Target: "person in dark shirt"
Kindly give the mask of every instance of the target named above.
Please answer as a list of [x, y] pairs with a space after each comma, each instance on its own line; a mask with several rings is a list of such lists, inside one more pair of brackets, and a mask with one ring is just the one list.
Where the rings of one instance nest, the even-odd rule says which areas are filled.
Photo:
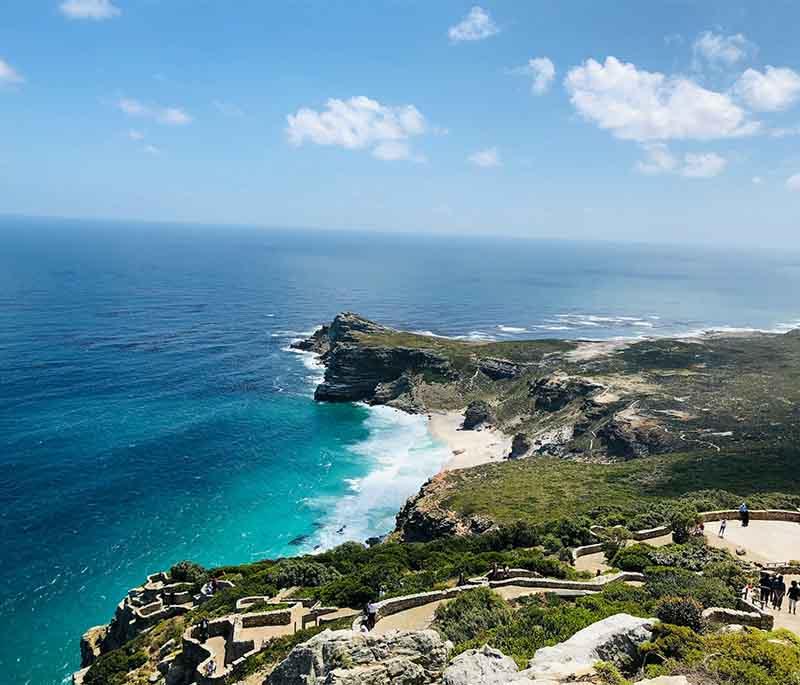
[[788, 590], [788, 600], [789, 598], [788, 610], [790, 614], [797, 614], [797, 604], [800, 599], [800, 588], [797, 581], [793, 580]]
[[783, 598], [786, 593], [786, 587], [782, 574], [774, 580], [773, 587], [773, 609], [780, 611], [782, 607]]

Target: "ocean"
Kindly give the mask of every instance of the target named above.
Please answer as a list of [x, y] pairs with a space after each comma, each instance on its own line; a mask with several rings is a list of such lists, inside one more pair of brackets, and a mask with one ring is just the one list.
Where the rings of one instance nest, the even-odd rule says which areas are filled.
[[78, 642], [84, 629], [108, 621], [128, 587], [184, 558], [210, 566], [301, 553], [389, 531], [398, 508], [448, 457], [446, 448], [429, 435], [425, 419], [381, 408], [313, 403], [312, 393], [323, 372], [313, 356], [291, 352], [288, 345], [345, 309], [393, 326], [474, 340], [549, 337], [598, 339], [698, 333], [709, 328], [787, 330], [800, 322], [800, 253], [516, 240], [485, 237], [405, 235], [2, 218], [0, 222], [0, 540], [0, 674], [16, 685], [60, 684], [79, 664]]

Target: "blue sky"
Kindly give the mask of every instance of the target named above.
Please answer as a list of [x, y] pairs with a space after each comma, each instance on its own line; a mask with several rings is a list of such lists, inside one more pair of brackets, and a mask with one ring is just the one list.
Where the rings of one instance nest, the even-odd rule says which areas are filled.
[[82, 217], [515, 235], [584, 239], [800, 245], [800, 5], [789, 0], [744, 3], [687, 0], [588, 2], [323, 1], [201, 0], [7, 0], [0, 11], [0, 213]]

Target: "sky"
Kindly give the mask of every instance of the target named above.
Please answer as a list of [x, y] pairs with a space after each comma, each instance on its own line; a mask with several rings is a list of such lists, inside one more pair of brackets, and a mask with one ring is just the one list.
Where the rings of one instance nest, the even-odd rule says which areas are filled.
[[444, 0], [284, 0], [5, 0], [0, 7], [0, 214], [345, 229], [486, 234], [558, 238], [800, 247], [800, 4], [791, 0], [744, 2], [714, 0], [467, 2]]

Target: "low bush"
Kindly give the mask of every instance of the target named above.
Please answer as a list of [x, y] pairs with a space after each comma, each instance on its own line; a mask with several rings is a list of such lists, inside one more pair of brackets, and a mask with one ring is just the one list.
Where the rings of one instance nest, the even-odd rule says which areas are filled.
[[649, 567], [644, 571], [647, 577], [646, 590], [656, 599], [670, 596], [692, 598], [705, 608], [714, 606], [732, 608], [736, 607], [737, 592], [718, 578], [708, 578], [681, 568]]
[[84, 685], [121, 685], [126, 682], [128, 673], [145, 664], [148, 660], [147, 654], [143, 648], [144, 644], [143, 638], [139, 637], [120, 648], [112, 651], [100, 657], [91, 667], [84, 678]]
[[498, 595], [487, 588], [478, 588], [459, 595], [449, 603], [440, 605], [436, 610], [434, 626], [443, 636], [457, 644], [472, 640], [492, 629], [496, 629], [509, 623], [512, 618], [512, 611], [506, 602]]
[[189, 582], [197, 584], [201, 584], [205, 582], [208, 577], [208, 572], [200, 565], [191, 561], [185, 560], [177, 563], [170, 568], [169, 575], [173, 581], [185, 582]]
[[655, 613], [657, 618], [665, 623], [687, 627], [697, 632], [701, 632], [703, 625], [703, 621], [702, 617], [703, 607], [698, 601], [690, 597], [681, 597], [667, 596], [662, 598], [657, 602]]
[[338, 578], [341, 574], [335, 569], [318, 562], [300, 558], [289, 558], [280, 561], [268, 570], [268, 576], [277, 588], [285, 588], [294, 586], [317, 587], [324, 585]]
[[637, 543], [619, 550], [613, 558], [611, 562], [614, 566], [625, 571], [642, 572], [646, 568], [655, 564], [652, 554], [655, 548], [645, 544]]

